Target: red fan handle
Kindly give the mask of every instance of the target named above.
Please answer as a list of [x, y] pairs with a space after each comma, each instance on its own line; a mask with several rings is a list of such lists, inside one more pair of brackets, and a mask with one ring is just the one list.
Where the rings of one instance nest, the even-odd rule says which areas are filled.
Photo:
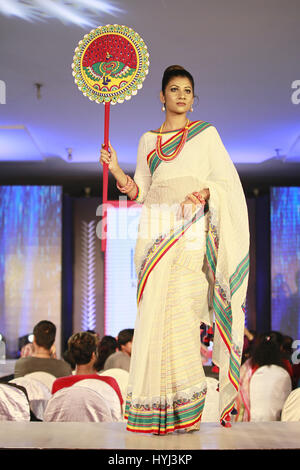
[[[106, 207], [108, 190], [108, 164], [104, 162], [103, 167], [103, 191], [102, 204], [103, 210], [102, 227], [102, 231], [101, 250], [105, 252], [106, 246], [107, 227], [106, 220], [107, 211]], [[104, 146], [106, 150], [108, 150], [109, 144], [109, 129], [110, 107], [110, 102], [106, 102], [105, 105], [104, 128]]]

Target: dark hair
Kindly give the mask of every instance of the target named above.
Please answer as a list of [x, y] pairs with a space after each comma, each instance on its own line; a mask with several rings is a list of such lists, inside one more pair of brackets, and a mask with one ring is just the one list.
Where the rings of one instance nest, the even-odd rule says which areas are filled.
[[128, 342], [132, 341], [134, 333], [134, 329], [125, 329], [121, 331], [118, 333], [117, 343], [120, 350], [122, 345], [126, 345]]
[[117, 341], [114, 337], [107, 335], [101, 339], [101, 340], [98, 345], [98, 357], [94, 367], [98, 371], [102, 370], [104, 366], [104, 364], [107, 358], [116, 351], [117, 347]]
[[259, 366], [259, 367], [267, 365], [274, 365], [283, 366], [282, 357], [281, 347], [283, 343], [283, 336], [281, 333], [274, 331], [269, 331], [271, 332], [264, 333], [258, 336], [256, 344], [253, 351], [252, 359], [252, 363]]
[[283, 357], [287, 359], [290, 359], [293, 353], [293, 346], [292, 348], [293, 342], [293, 338], [289, 336], [285, 335], [284, 334], [281, 348], [283, 356]]
[[98, 339], [97, 335], [86, 331], [87, 332], [80, 332], [73, 335], [69, 338], [68, 343], [68, 350], [70, 354], [71, 358], [75, 364], [81, 365], [89, 363], [92, 357], [92, 353], [96, 353], [98, 343]]
[[188, 78], [192, 86], [192, 90], [194, 95], [194, 80], [191, 74], [181, 66], [179, 65], [174, 65], [167, 67], [166, 70], [165, 69], [162, 80], [162, 92], [165, 93], [165, 90], [169, 82], [172, 78], [180, 76], [180, 77], [184, 77]]
[[35, 341], [38, 346], [43, 347], [48, 350], [50, 350], [50, 349], [54, 343], [56, 335], [56, 327], [51, 321], [43, 320], [38, 323], [35, 326], [33, 330], [33, 334], [35, 338]]

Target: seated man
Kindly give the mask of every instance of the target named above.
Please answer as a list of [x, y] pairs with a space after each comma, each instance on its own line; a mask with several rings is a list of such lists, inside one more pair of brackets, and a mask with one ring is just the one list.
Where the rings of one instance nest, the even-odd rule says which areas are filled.
[[119, 368], [125, 370], [129, 372], [130, 366], [131, 351], [134, 331], [134, 329], [126, 329], [119, 332], [117, 340], [118, 347], [118, 351], [110, 355], [105, 362], [104, 367], [104, 371], [110, 369], [115, 368]]
[[79, 376], [89, 377], [94, 376], [97, 372], [94, 366], [97, 359], [96, 351], [97, 352], [98, 339], [96, 335], [89, 332], [80, 332], [71, 336], [68, 341], [68, 356], [74, 365], [75, 367], [75, 371], [74, 375], [57, 379], [53, 384], [52, 393], [54, 393], [60, 389], [71, 385], [83, 377]]
[[17, 360], [15, 364], [14, 377], [16, 378], [25, 376], [27, 374], [34, 372], [46, 372], [56, 377], [60, 377], [72, 374], [72, 370], [69, 364], [63, 360], [55, 358], [54, 345], [56, 334], [56, 326], [51, 322], [46, 320], [42, 320], [34, 327], [33, 334], [33, 351], [32, 356], [22, 357]]
[[112, 377], [98, 374], [95, 368], [95, 364], [97, 360], [97, 350], [99, 341], [97, 335], [90, 332], [80, 332], [70, 336], [68, 343], [68, 349], [69, 355], [75, 365], [75, 374], [67, 377], [57, 378], [54, 382], [52, 388], [52, 395], [63, 388], [71, 386], [77, 382], [86, 379], [95, 379], [104, 382], [112, 387], [119, 397], [121, 405], [123, 404], [123, 400], [120, 389], [116, 380]]

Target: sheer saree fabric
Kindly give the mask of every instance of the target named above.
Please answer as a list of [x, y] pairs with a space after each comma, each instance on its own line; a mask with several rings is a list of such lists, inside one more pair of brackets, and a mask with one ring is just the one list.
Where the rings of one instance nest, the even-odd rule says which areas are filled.
[[[244, 331], [244, 306], [247, 286], [249, 262], [249, 234], [247, 209], [243, 190], [235, 168], [215, 128], [207, 123], [198, 121], [191, 124], [191, 131], [182, 152], [172, 161], [158, 161], [155, 154], [156, 132], [147, 132], [140, 140], [135, 180], [139, 187], [138, 202], [144, 202], [140, 221], [135, 253], [135, 263], [138, 280], [137, 299], [138, 307], [132, 353], [125, 415], [128, 430], [161, 434], [190, 427], [201, 420], [206, 394], [206, 382], [201, 360], [200, 345], [200, 325], [202, 321], [215, 328], [213, 355], [213, 361], [220, 368], [219, 407], [220, 420], [224, 421], [233, 407], [238, 388], [240, 363]], [[189, 193], [209, 187], [210, 195], [207, 213], [199, 205], [193, 214], [179, 215], [180, 204]], [[176, 142], [177, 133], [165, 133], [163, 148], [166, 153], [172, 152], [172, 142]]]

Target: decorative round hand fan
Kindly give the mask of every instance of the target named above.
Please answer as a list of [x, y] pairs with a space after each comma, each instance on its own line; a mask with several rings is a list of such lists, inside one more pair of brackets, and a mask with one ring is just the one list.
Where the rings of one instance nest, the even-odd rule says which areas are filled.
[[[76, 48], [72, 66], [74, 79], [80, 91], [91, 100], [105, 105], [104, 124], [104, 145], [108, 150], [110, 104], [122, 103], [130, 99], [132, 95], [136, 95], [147, 75], [149, 66], [149, 56], [146, 45], [138, 34], [129, 27], [122, 25], [107, 25], [92, 30], [81, 39]], [[107, 200], [108, 174], [108, 166], [104, 163], [103, 168], [103, 208]], [[105, 250], [106, 237], [102, 235], [102, 250]]]

